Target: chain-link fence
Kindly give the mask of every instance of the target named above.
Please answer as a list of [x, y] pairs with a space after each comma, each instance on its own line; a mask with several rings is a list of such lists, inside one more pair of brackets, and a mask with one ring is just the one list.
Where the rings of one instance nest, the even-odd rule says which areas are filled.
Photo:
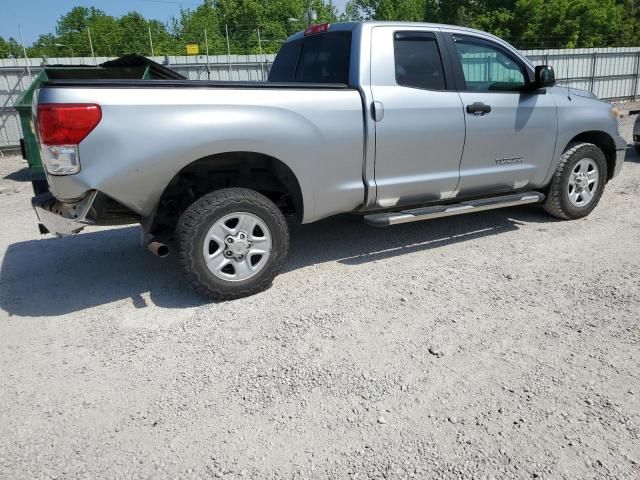
[[307, 25], [291, 24], [289, 30], [275, 33], [260, 27], [245, 29], [239, 29], [232, 25], [222, 25], [217, 29], [181, 30], [178, 36], [170, 34], [167, 30], [154, 31], [150, 28], [136, 28], [129, 31], [116, 30], [110, 31], [98, 31], [87, 28], [81, 31], [55, 36], [43, 36], [31, 46], [12, 50], [11, 54], [16, 57], [23, 57], [25, 51], [29, 57], [39, 58], [46, 57], [116, 57], [133, 53], [145, 56], [226, 55], [272, 54], [277, 52], [288, 36]]

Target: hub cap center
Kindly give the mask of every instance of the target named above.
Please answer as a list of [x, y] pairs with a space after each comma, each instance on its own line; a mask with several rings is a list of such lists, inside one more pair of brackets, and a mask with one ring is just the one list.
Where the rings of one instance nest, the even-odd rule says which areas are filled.
[[250, 248], [251, 248], [251, 244], [248, 240], [247, 234], [242, 231], [235, 235], [228, 235], [225, 239], [225, 245], [226, 243], [225, 252], [226, 256], [230, 257], [241, 258], [246, 255]]
[[580, 191], [584, 189], [588, 184], [588, 178], [586, 174], [581, 172], [577, 174], [575, 179], [576, 187]]

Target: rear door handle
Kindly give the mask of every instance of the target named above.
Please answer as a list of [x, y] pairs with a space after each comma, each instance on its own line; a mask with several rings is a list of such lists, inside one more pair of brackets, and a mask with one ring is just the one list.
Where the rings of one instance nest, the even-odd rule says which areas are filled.
[[474, 102], [473, 104], [467, 105], [466, 109], [467, 113], [468, 113], [480, 116], [487, 114], [491, 112], [491, 106], [485, 104], [481, 102]]
[[373, 118], [375, 122], [381, 122], [384, 117], [384, 107], [382, 103], [383, 102], [376, 101], [371, 104], [371, 110], [372, 118]]

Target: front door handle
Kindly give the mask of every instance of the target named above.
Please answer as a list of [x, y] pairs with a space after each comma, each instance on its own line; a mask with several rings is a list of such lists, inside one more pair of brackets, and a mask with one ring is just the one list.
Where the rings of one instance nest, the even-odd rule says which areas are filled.
[[466, 109], [467, 113], [468, 113], [480, 116], [487, 114], [491, 112], [491, 106], [485, 104], [481, 102], [474, 102], [473, 104], [467, 105]]

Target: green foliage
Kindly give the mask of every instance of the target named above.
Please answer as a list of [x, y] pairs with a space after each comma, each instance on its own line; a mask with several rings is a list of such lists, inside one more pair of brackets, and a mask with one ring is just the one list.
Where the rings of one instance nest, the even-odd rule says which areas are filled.
[[462, 25], [484, 30], [506, 39], [521, 47], [551, 47], [638, 46], [640, 42], [640, 8], [634, 0], [424, 0], [350, 0], [346, 7], [346, 16], [351, 19], [360, 20], [372, 19], [379, 20], [415, 20]]
[[[194, 10], [181, 8], [180, 13], [166, 24], [156, 20], [147, 19], [137, 12], [132, 11], [118, 18], [108, 15], [103, 11], [94, 7], [77, 6], [59, 18], [55, 32], [41, 35], [26, 51], [30, 57], [91, 56], [90, 35], [95, 56], [116, 56], [128, 53], [151, 55], [151, 37], [154, 55], [186, 55], [186, 44], [197, 43], [201, 54], [208, 50], [210, 54], [227, 54], [226, 33], [228, 29], [230, 49], [233, 54], [268, 53], [276, 52], [288, 36], [303, 29], [311, 23], [334, 22], [338, 20], [337, 11], [328, 0], [203, 0]], [[8, 42], [0, 38], [0, 57], [23, 56], [20, 47], [12, 38]], [[315, 12], [311, 18], [308, 12]], [[260, 43], [258, 37], [258, 28], [260, 32]]]
[[19, 43], [12, 37], [7, 40], [0, 36], [0, 58], [13, 58], [22, 57], [23, 55], [22, 49]]
[[[546, 39], [552, 44], [559, 43], [569, 48], [577, 47], [620, 46], [638, 44], [640, 31], [638, 23], [638, 17], [626, 9], [624, 4], [613, 0], [557, 0], [552, 3], [544, 0], [517, 0], [514, 17], [521, 19], [514, 32], [522, 43], [536, 42], [539, 38]], [[530, 21], [524, 22], [525, 17]]]
[[[116, 56], [128, 53], [151, 54], [150, 35], [153, 42], [153, 54], [158, 55], [185, 55], [187, 43], [198, 43], [201, 55], [208, 50], [210, 54], [227, 54], [226, 34], [228, 29], [230, 51], [235, 54], [276, 52], [288, 36], [312, 23], [333, 22], [340, 20], [392, 20], [423, 21], [464, 25], [491, 32], [512, 42], [521, 48], [550, 47], [637, 46], [640, 42], [640, 5], [635, 0], [351, 0], [347, 2], [345, 12], [338, 17], [335, 7], [327, 0], [204, 0], [194, 9], [184, 9], [167, 23], [148, 19], [133, 10], [117, 19], [94, 7], [77, 6], [58, 19], [55, 33], [42, 34], [27, 50], [28, 55], [34, 57], [91, 56], [89, 33], [93, 42], [95, 56]], [[23, 56], [21, 45], [13, 38], [6, 40], [0, 37], [0, 58]]]

